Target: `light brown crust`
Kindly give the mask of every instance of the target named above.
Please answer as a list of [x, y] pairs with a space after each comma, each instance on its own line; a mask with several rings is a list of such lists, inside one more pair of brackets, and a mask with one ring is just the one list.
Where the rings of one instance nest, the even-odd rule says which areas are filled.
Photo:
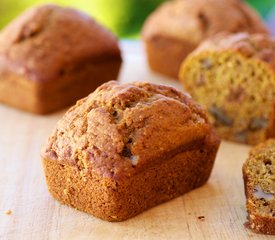
[[[245, 31], [251, 33], [268, 33], [267, 29], [257, 14], [242, 1], [232, 0], [208, 0], [206, 5], [205, 0], [195, 0], [191, 1], [184, 0], [169, 1], [160, 6], [147, 20], [143, 28], [142, 35], [146, 45], [147, 52], [149, 63], [153, 70], [177, 79], [179, 69], [178, 58], [181, 56], [181, 62], [192, 51], [198, 46], [200, 42], [222, 31], [229, 32], [240, 32]], [[170, 71], [163, 71], [169, 66], [173, 64], [178, 67]], [[155, 48], [160, 43], [164, 43], [161, 48]], [[167, 58], [161, 56], [169, 56]], [[181, 43], [176, 45], [174, 43]]]
[[[126, 219], [162, 202], [180, 195], [204, 183], [209, 177], [219, 144], [219, 139], [208, 122], [202, 109], [187, 96], [171, 87], [146, 83], [119, 84], [113, 81], [103, 85], [86, 98], [79, 101], [76, 106], [72, 107], [59, 122], [42, 153], [48, 187], [55, 198], [65, 203], [109, 221], [118, 221]], [[72, 181], [70, 186], [75, 189], [71, 196], [67, 199], [63, 192], [67, 185], [61, 180], [68, 177]], [[86, 179], [82, 183], [81, 176]], [[89, 188], [83, 186], [87, 183]], [[108, 184], [107, 190], [104, 184]], [[102, 199], [103, 195], [107, 199]]]
[[[116, 38], [109, 32], [89, 17], [82, 13], [70, 8], [64, 8], [53, 5], [43, 5], [29, 9], [7, 26], [0, 34], [0, 101], [21, 109], [37, 113], [48, 113], [74, 103], [78, 99], [86, 95], [102, 83], [112, 79], [116, 79], [118, 74], [121, 63], [121, 59], [120, 52]], [[15, 84], [19, 87], [14, 93], [14, 98], [10, 99], [6, 92], [11, 91], [10, 85]], [[29, 95], [32, 100], [27, 99], [23, 104], [21, 100]], [[59, 101], [50, 101], [53, 94]], [[75, 95], [72, 92], [76, 85]], [[21, 84], [22, 78], [25, 83]]]
[[[246, 205], [248, 213], [248, 221], [247, 226], [253, 231], [257, 233], [268, 234], [275, 235], [275, 200], [274, 167], [275, 139], [269, 139], [263, 143], [259, 144], [251, 150], [248, 158], [244, 164], [242, 169], [243, 173], [244, 184], [246, 199], [247, 197]], [[257, 192], [257, 188], [260, 188], [262, 192], [260, 197], [254, 194], [256, 190]]]

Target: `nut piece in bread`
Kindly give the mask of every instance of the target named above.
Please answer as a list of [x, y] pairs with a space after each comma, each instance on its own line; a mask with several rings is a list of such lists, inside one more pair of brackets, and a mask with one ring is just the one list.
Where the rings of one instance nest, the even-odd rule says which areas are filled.
[[137, 215], [147, 209], [181, 195], [204, 184], [209, 177], [220, 142], [208, 121], [204, 112], [190, 97], [170, 87], [141, 82], [122, 84], [112, 81], [101, 86], [94, 92], [87, 97], [77, 102], [75, 106], [70, 109], [58, 123], [42, 153], [43, 162], [48, 188], [53, 197], [63, 203], [108, 221], [121, 221]]

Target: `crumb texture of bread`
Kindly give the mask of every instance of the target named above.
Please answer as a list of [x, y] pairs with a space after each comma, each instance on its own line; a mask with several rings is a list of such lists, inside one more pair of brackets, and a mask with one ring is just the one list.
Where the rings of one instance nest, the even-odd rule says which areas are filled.
[[210, 122], [213, 123], [221, 137], [230, 140], [243, 143], [256, 144], [261, 142], [270, 137], [275, 137], [275, 114], [274, 110], [275, 90], [275, 40], [265, 35], [259, 34], [238, 33], [236, 34], [219, 34], [203, 42], [183, 63], [180, 70], [180, 79], [185, 89], [190, 93], [192, 97], [206, 108], [208, 112]]
[[149, 65], [155, 71], [174, 78], [178, 78], [178, 73], [181, 63], [187, 55], [193, 51], [202, 41], [220, 32], [226, 32], [235, 33], [239, 32], [258, 33], [263, 33], [267, 35], [268, 31], [263, 22], [260, 18], [257, 13], [242, 1], [236, 0], [175, 0], [168, 1], [160, 6], [156, 11], [151, 14], [145, 23], [143, 28], [142, 35], [145, 42]]
[[[219, 144], [219, 139], [209, 123], [203, 110], [188, 96], [168, 86], [139, 82], [128, 84], [118, 84], [114, 80], [101, 86], [94, 92], [87, 97], [77, 102], [75, 106], [70, 109], [58, 123], [41, 154], [43, 159], [46, 178], [49, 190], [53, 196], [62, 202], [106, 220], [113, 221], [120, 221], [136, 215], [144, 210], [180, 195], [202, 185], [209, 178]], [[68, 182], [61, 180], [69, 178]]]
[[[113, 34], [97, 23], [91, 18], [83, 13], [68, 7], [61, 7], [49, 4], [33, 7], [25, 12], [17, 18], [1, 31], [0, 36], [0, 101], [21, 109], [38, 113], [47, 113], [74, 103], [78, 99], [87, 95], [104, 82], [117, 78], [121, 62], [121, 58], [120, 51], [117, 40]], [[13, 97], [14, 98], [10, 99], [11, 88], [14, 92]], [[52, 100], [52, 96], [58, 96], [57, 99]]]
[[247, 208], [248, 214], [249, 227], [254, 231], [258, 233], [269, 234], [275, 235], [275, 139], [270, 139], [258, 145], [252, 149], [247, 160], [243, 166], [243, 175], [245, 188], [245, 192], [247, 200], [246, 204]]

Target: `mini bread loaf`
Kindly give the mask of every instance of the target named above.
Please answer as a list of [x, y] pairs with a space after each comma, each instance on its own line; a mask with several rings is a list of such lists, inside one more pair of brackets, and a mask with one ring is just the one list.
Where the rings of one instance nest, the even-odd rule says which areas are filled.
[[28, 10], [6, 27], [0, 34], [0, 102], [5, 103], [11, 106], [24, 110], [36, 113], [43, 114], [51, 112], [72, 104], [80, 98], [85, 96], [103, 83], [112, 79], [116, 79], [118, 74], [121, 63], [121, 59], [120, 52], [116, 38], [109, 32], [93, 20], [88, 16], [74, 9], [60, 7], [53, 5], [42, 5]]
[[187, 55], [192, 51], [205, 39], [221, 31], [232, 32], [239, 32], [243, 31], [253, 33], [267, 33], [267, 29], [255, 11], [250, 8], [244, 1], [236, 0], [175, 0], [168, 1], [161, 6], [149, 17], [144, 26], [143, 31], [143, 39], [145, 43], [148, 61], [151, 69], [157, 72], [177, 79], [180, 65]]
[[275, 137], [275, 40], [265, 35], [255, 34], [240, 33], [238, 34], [228, 35], [220, 34], [202, 43], [200, 47], [187, 58], [181, 67], [180, 78], [186, 90], [190, 93], [193, 98], [201, 104], [208, 110], [210, 121], [213, 123], [221, 137], [226, 139], [243, 143], [254, 144], [261, 142], [270, 137]]
[[108, 221], [121, 221], [134, 216], [156, 205], [169, 200], [200, 186], [206, 182], [209, 177], [220, 141], [207, 120], [204, 112], [190, 97], [168, 86], [158, 85], [147, 83], [135, 83], [119, 85], [117, 82], [111, 81], [99, 87], [96, 91], [80, 101], [65, 114], [50, 137], [42, 153], [44, 167], [48, 188], [53, 197], [63, 203]]
[[254, 147], [251, 151], [249, 157], [243, 166], [243, 175], [245, 188], [245, 192], [247, 200], [246, 207], [247, 205], [248, 217], [249, 222], [248, 226], [254, 231], [258, 233], [271, 234], [275, 234], [275, 139], [270, 139]]

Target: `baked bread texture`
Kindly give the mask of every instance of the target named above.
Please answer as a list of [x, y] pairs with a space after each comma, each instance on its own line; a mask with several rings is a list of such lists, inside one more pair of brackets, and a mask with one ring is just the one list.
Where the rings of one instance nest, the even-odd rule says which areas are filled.
[[265, 35], [257, 34], [237, 33], [239, 34], [228, 35], [220, 34], [207, 40], [184, 61], [180, 71], [180, 78], [186, 90], [190, 93], [193, 98], [201, 104], [208, 110], [210, 121], [213, 123], [221, 137], [226, 139], [243, 143], [254, 144], [261, 142], [270, 137], [275, 137], [275, 44], [275, 40]]
[[105, 220], [112, 221], [121, 221], [137, 215], [147, 209], [185, 193], [204, 184], [209, 177], [220, 141], [207, 120], [204, 112], [190, 97], [168, 86], [139, 82], [121, 85], [114, 81], [101, 85], [94, 93], [76, 103], [58, 123], [42, 152], [42, 156], [48, 188], [53, 197], [61, 202]]
[[260, 144], [252, 149], [247, 160], [243, 166], [243, 175], [245, 188], [245, 192], [247, 200], [246, 204], [248, 213], [249, 227], [254, 231], [258, 233], [271, 234], [275, 234], [275, 139], [270, 139]]
[[42, 5], [30, 9], [25, 12], [6, 27], [0, 34], [0, 102], [4, 103], [17, 108], [39, 114], [45, 114], [75, 103], [75, 101], [88, 94], [101, 84], [117, 77], [121, 63], [121, 58], [117, 40], [113, 35], [89, 17], [81, 12], [70, 8], [51, 5]]
[[214, 35], [219, 32], [223, 31], [232, 33], [233, 32], [266, 33], [268, 32], [266, 28], [257, 13], [242, 1], [236, 0], [175, 0], [168, 1], [162, 5], [149, 17], [144, 26], [142, 34], [145, 43], [148, 61], [151, 69], [157, 72], [177, 79], [180, 65], [187, 55], [191, 52], [204, 40]]

